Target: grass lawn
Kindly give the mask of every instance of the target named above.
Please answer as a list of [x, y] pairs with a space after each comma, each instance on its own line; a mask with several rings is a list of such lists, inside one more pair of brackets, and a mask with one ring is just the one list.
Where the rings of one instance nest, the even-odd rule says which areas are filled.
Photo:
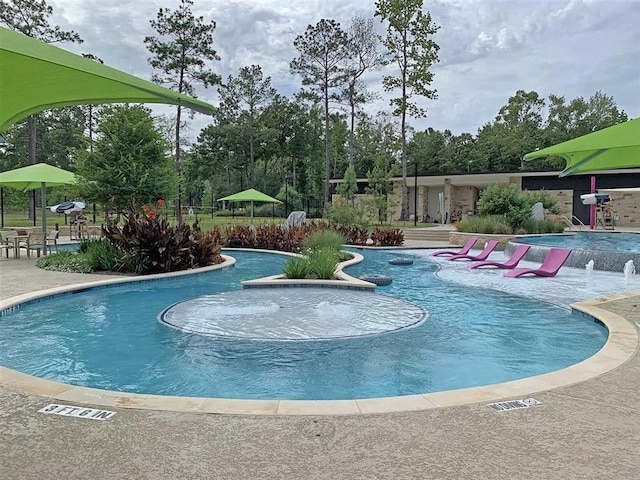
[[[195, 214], [191, 216], [187, 215], [183, 215], [183, 221], [190, 224], [198, 220], [203, 231], [207, 231], [218, 225], [239, 224], [243, 224], [247, 225], [251, 223], [250, 218], [245, 216], [216, 216]], [[34, 227], [33, 220], [30, 220], [26, 212], [4, 212], [4, 227]], [[73, 215], [67, 216], [63, 214], [58, 214], [47, 210], [47, 227], [52, 229], [57, 224], [62, 232], [69, 228], [69, 223], [72, 221]], [[371, 230], [378, 226], [404, 229], [409, 229], [414, 228], [413, 221], [401, 222], [397, 221], [382, 225], [376, 224], [371, 224], [368, 229]], [[269, 223], [284, 224], [285, 218], [280, 217], [254, 217], [254, 225]], [[87, 217], [89, 226], [97, 225], [98, 226], [104, 223], [104, 216], [97, 213], [94, 223], [92, 213], [88, 208], [85, 214]], [[36, 215], [36, 226], [41, 226], [41, 211], [39, 208]], [[423, 228], [437, 226], [437, 224], [418, 223], [416, 227]]]

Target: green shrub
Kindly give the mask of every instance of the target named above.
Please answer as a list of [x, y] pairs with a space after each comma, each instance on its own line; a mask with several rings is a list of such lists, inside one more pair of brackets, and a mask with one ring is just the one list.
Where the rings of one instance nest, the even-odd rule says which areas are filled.
[[331, 248], [320, 248], [309, 252], [308, 259], [310, 273], [320, 280], [333, 279], [335, 271], [339, 262], [340, 252]]
[[498, 215], [493, 215], [489, 216], [470, 216], [458, 223], [456, 227], [458, 231], [468, 233], [497, 234], [512, 234], [513, 232], [512, 228], [504, 216]]
[[353, 226], [361, 228], [366, 228], [368, 223], [362, 209], [354, 205], [338, 204], [332, 204], [329, 208], [327, 214], [328, 219], [332, 224], [339, 225]]
[[480, 216], [497, 215], [506, 215], [515, 207], [521, 207], [524, 203], [520, 195], [515, 186], [503, 184], [491, 184], [481, 194], [480, 198], [476, 205], [477, 212]]
[[345, 238], [337, 232], [333, 230], [321, 230], [323, 231], [318, 231], [311, 234], [302, 241], [302, 248], [303, 252], [312, 251], [323, 249], [331, 249], [339, 252], [345, 242]]
[[291, 279], [303, 279], [307, 277], [311, 272], [309, 261], [307, 258], [293, 257], [288, 260], [283, 269], [283, 273], [286, 278]]
[[36, 266], [45, 270], [79, 273], [91, 273], [93, 270], [91, 263], [91, 259], [85, 254], [70, 252], [60, 252], [44, 256], [37, 260]]
[[486, 190], [482, 192], [481, 197], [476, 206], [480, 216], [497, 215], [501, 215], [506, 218], [511, 228], [512, 232], [522, 228], [524, 223], [531, 219], [531, 208], [535, 202], [541, 202], [545, 209], [555, 214], [559, 213], [557, 202], [548, 192], [543, 191], [519, 192], [514, 185], [496, 184], [488, 186]]
[[537, 191], [524, 191], [521, 195], [530, 206], [533, 206], [534, 204], [539, 202], [543, 204], [543, 208], [553, 214], [558, 215], [561, 213], [558, 205], [557, 204], [557, 199], [551, 196], [549, 192], [542, 190]]
[[246, 209], [239, 209], [237, 208], [233, 210], [229, 209], [230, 210], [220, 210], [216, 211], [214, 215], [217, 217], [242, 217], [249, 216], [250, 214], [250, 210]]
[[105, 238], [99, 239], [85, 239], [80, 242], [78, 253], [86, 256], [94, 271], [119, 271], [120, 260], [123, 254]]

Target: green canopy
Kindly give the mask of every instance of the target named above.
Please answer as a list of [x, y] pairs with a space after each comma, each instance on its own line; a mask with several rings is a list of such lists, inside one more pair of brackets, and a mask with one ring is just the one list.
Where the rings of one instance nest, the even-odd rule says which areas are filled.
[[259, 202], [274, 203], [281, 204], [282, 202], [261, 192], [254, 189], [249, 189], [218, 199], [218, 201], [224, 201], [237, 202], [252, 201]]
[[282, 202], [261, 192], [254, 189], [249, 189], [218, 199], [218, 201], [241, 202], [251, 202], [251, 222], [253, 222], [254, 212], [254, 202], [261, 202], [281, 204]]
[[9, 187], [25, 191], [41, 188], [42, 214], [42, 228], [46, 233], [46, 187], [71, 184], [76, 182], [76, 176], [71, 172], [43, 163], [32, 165], [0, 173], [0, 187]]
[[30, 115], [50, 108], [82, 104], [127, 103], [156, 103], [180, 105], [207, 114], [213, 114], [214, 107], [207, 103], [179, 93], [104, 65], [19, 33], [0, 27], [0, 132], [5, 132], [10, 125]]
[[550, 156], [559, 156], [565, 159], [567, 163], [565, 170], [561, 172], [560, 177], [598, 170], [609, 170], [614, 169], [640, 167], [640, 118], [637, 118], [550, 147], [526, 154], [523, 160], [528, 160]]

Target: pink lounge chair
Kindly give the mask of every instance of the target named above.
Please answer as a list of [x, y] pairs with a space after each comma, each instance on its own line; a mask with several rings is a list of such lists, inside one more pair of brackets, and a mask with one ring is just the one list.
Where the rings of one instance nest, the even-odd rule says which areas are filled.
[[473, 269], [482, 267], [489, 266], [505, 269], [513, 269], [520, 261], [526, 254], [530, 248], [530, 245], [520, 244], [506, 262], [502, 262], [492, 261], [488, 260], [475, 262], [469, 265], [469, 268]]
[[470, 237], [465, 244], [459, 251], [444, 250], [439, 250], [431, 254], [431, 256], [450, 255], [463, 255], [467, 254], [476, 243], [478, 239], [477, 237]]
[[533, 274], [537, 276], [551, 277], [556, 275], [571, 253], [571, 250], [556, 248], [551, 248], [548, 253], [542, 264], [539, 268], [516, 268], [505, 273], [504, 276], [513, 278], [528, 274]]
[[487, 242], [487, 243], [481, 253], [477, 255], [463, 254], [458, 254], [454, 255], [446, 260], [453, 261], [460, 260], [465, 259], [463, 260], [481, 261], [486, 260], [493, 251], [497, 246], [499, 242], [495, 240], [491, 240]]

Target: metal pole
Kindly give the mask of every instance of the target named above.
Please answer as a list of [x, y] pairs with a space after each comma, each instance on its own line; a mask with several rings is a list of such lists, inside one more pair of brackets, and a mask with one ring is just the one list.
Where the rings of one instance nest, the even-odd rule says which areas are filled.
[[414, 165], [415, 169], [414, 170], [414, 226], [417, 226], [417, 210], [418, 188], [418, 167], [417, 160]]
[[4, 198], [3, 194], [4, 192], [3, 187], [0, 187], [0, 216], [1, 220], [0, 225], [2, 227], [4, 227]]
[[[590, 216], [589, 225], [592, 231], [595, 227], [595, 204], [593, 204], [589, 206], [589, 218]], [[591, 178], [590, 193], [594, 194], [595, 192], [596, 194], [596, 176], [592, 176]]]

